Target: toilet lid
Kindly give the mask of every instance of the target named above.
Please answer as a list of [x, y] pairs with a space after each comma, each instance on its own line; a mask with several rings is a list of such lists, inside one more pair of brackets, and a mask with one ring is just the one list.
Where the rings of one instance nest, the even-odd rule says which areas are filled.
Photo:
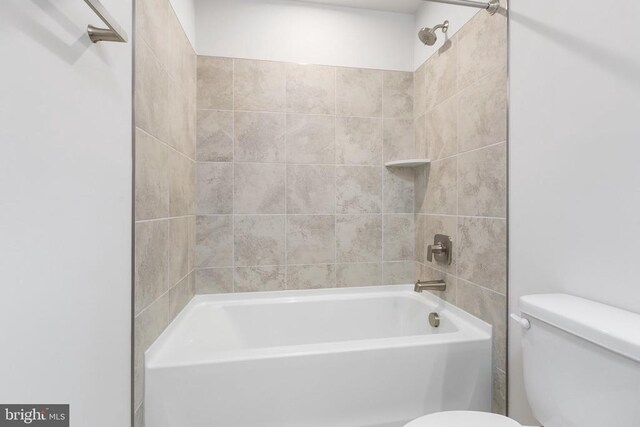
[[451, 411], [449, 412], [441, 412], [421, 417], [405, 425], [405, 427], [521, 427], [521, 425], [515, 421], [504, 416], [483, 412], [461, 411]]

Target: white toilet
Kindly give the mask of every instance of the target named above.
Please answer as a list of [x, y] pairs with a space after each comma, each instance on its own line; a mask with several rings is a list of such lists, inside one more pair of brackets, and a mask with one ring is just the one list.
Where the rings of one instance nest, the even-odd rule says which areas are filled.
[[[528, 400], [535, 416], [546, 427], [640, 427], [640, 315], [573, 296], [561, 294], [523, 296], [520, 300], [520, 308], [523, 318], [520, 322], [524, 329], [522, 338], [525, 385]], [[480, 412], [454, 411], [436, 413], [419, 418], [409, 423], [404, 427], [517, 427], [521, 425], [508, 417]]]

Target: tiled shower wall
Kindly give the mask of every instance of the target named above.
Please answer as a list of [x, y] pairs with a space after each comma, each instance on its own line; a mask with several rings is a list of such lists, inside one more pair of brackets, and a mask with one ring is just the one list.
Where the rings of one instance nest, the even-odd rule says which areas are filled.
[[190, 299], [194, 293], [193, 255], [195, 226], [195, 125], [196, 55], [179, 22], [168, 0], [136, 0], [135, 76], [135, 252], [134, 393], [135, 427], [143, 426], [143, 355], [146, 350]]
[[413, 73], [395, 72], [199, 56], [198, 64], [197, 105], [196, 289], [198, 293], [212, 293], [357, 286], [412, 282], [415, 267], [414, 171], [386, 169], [383, 162], [414, 156], [413, 101]]
[[[506, 229], [506, 122], [507, 91], [506, 72], [506, 17], [502, 14], [490, 15], [482, 10], [415, 72], [415, 91], [416, 143], [418, 155], [432, 158], [433, 163], [416, 174], [416, 277], [425, 280], [443, 278], [449, 287], [442, 297], [493, 325], [494, 341], [493, 357], [494, 369], [494, 412], [505, 413], [506, 387]], [[427, 245], [432, 244], [435, 233], [452, 237], [454, 250], [453, 263], [447, 266], [428, 262], [426, 258]]]

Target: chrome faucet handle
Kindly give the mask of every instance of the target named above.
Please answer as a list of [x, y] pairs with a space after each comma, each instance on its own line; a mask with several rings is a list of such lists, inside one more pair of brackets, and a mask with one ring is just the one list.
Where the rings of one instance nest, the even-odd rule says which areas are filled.
[[452, 244], [451, 240], [448, 236], [437, 234], [434, 238], [434, 244], [427, 247], [427, 259], [429, 262], [433, 262], [434, 257], [437, 263], [450, 265], [452, 261]]
[[427, 260], [432, 263], [433, 258], [433, 254], [442, 254], [442, 253], [447, 251], [446, 246], [440, 243], [439, 243], [432, 245], [428, 245], [427, 250]]

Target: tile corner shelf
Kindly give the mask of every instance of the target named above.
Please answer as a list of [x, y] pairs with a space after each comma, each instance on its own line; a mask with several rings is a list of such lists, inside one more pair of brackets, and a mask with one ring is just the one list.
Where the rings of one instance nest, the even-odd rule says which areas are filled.
[[416, 167], [429, 164], [432, 161], [429, 159], [410, 159], [406, 160], [401, 160], [384, 163], [386, 167]]

